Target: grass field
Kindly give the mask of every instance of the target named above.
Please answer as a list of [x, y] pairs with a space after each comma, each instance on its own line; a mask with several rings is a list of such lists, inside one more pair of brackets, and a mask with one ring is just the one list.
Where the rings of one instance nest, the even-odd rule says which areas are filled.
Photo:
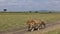
[[9, 29], [13, 29], [19, 27], [20, 28], [24, 26], [25, 26], [26, 21], [31, 18], [44, 19], [48, 24], [48, 22], [52, 22], [60, 20], [60, 15], [59, 17], [60, 14], [53, 13], [51, 14], [47, 14], [49, 13], [45, 14], [35, 13], [0, 13], [0, 31], [8, 30]]
[[55, 31], [50, 31], [44, 34], [60, 34], [60, 30], [53, 30]]

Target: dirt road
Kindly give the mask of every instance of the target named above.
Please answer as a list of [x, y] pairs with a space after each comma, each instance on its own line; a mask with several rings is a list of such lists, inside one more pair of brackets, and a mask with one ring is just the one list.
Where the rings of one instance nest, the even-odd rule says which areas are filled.
[[49, 31], [54, 31], [52, 30], [60, 29], [60, 21], [53, 23], [48, 23], [46, 24], [46, 28], [44, 29], [40, 29], [38, 32], [37, 30], [32, 32], [25, 31], [27, 30], [25, 28], [21, 29], [18, 29], [6, 32], [0, 32], [0, 34], [43, 34]]

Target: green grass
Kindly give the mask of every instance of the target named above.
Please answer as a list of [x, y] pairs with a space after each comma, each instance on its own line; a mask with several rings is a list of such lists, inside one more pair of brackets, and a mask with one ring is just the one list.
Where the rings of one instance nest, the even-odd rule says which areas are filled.
[[60, 34], [60, 30], [53, 30], [55, 31], [50, 31], [44, 34]]
[[59, 17], [60, 14], [54, 14], [56, 13], [52, 14], [46, 14], [34, 13], [0, 13], [0, 31], [8, 30], [9, 29], [13, 29], [19, 27], [20, 28], [24, 26], [25, 26], [26, 22], [29, 18], [32, 18], [43, 19], [47, 22], [52, 22], [60, 20], [60, 15]]

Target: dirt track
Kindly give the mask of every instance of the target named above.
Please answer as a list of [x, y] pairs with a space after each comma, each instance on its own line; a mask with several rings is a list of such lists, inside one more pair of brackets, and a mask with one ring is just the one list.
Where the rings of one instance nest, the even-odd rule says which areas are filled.
[[27, 30], [25, 28], [12, 30], [13, 31], [4, 32], [0, 32], [0, 34], [42, 34], [46, 32], [51, 31], [56, 29], [60, 29], [60, 21], [53, 23], [48, 23], [46, 24], [46, 28], [44, 29], [42, 29], [38, 31], [37, 30], [32, 32], [25, 31]]

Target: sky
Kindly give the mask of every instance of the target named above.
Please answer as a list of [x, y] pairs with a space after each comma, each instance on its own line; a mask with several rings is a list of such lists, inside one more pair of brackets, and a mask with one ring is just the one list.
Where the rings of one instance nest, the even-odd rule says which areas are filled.
[[27, 11], [34, 10], [32, 11], [39, 10], [60, 10], [60, 0], [0, 0], [0, 11], [3, 11], [3, 9], [7, 9], [9, 11]]

